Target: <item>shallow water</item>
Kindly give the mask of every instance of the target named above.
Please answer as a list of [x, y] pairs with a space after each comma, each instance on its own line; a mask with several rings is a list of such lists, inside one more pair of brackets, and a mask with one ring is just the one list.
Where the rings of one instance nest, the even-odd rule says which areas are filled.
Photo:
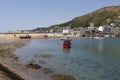
[[20, 57], [19, 59], [19, 63], [21, 64], [36, 63], [43, 67], [53, 68], [53, 73], [45, 74], [40, 73], [42, 72], [33, 72], [34, 75], [31, 75], [39, 79], [42, 77], [43, 79], [49, 79], [49, 76], [52, 74], [66, 74], [74, 76], [76, 79], [77, 80], [116, 80], [120, 80], [120, 42], [120, 38], [106, 38], [102, 39], [73, 39], [72, 43], [72, 47], [69, 49], [63, 49], [62, 46], [62, 41], [59, 39], [39, 39], [33, 40], [27, 45], [17, 50], [13, 53]]

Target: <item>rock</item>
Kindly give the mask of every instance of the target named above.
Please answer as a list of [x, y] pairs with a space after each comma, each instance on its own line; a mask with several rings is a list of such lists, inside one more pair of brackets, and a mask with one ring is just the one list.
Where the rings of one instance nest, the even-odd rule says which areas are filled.
[[18, 57], [15, 55], [11, 55], [10, 58], [11, 61], [19, 61], [19, 57]]
[[52, 72], [51, 68], [43, 68], [41, 69], [43, 73], [48, 73]]
[[41, 58], [49, 58], [53, 57], [53, 55], [45, 54], [40, 55]]
[[69, 75], [59, 74], [53, 74], [55, 75], [51, 75], [51, 79], [54, 80], [76, 80], [73, 76]]
[[28, 68], [36, 69], [40, 69], [42, 67], [37, 64], [29, 63], [31, 64], [24, 65]]

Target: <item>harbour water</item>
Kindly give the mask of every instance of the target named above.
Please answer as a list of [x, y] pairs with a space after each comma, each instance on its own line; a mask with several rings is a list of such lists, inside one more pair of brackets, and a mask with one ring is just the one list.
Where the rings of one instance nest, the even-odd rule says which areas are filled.
[[70, 49], [66, 49], [62, 48], [62, 41], [59, 38], [55, 39], [36, 39], [31, 41], [25, 46], [21, 48], [14, 51], [14, 54], [18, 56], [19, 56], [19, 61], [18, 63], [22, 64], [35, 63], [43, 67], [45, 67], [53, 69], [53, 72], [48, 74], [44, 74], [39, 71], [33, 72], [34, 75], [31, 76], [38, 78], [38, 80], [41, 78], [43, 79], [41, 80], [50, 80], [49, 77], [50, 75], [55, 74], [64, 74], [71, 75], [77, 79], [75, 80], [120, 80], [120, 42], [120, 38], [113, 38], [95, 39], [73, 39], [72, 43], [72, 47]]

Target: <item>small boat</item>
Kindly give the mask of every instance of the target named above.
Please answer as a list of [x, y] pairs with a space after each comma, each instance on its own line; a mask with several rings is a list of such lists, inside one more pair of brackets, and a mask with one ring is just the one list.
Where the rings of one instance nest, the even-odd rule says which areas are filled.
[[71, 48], [71, 42], [70, 41], [66, 41], [66, 39], [63, 43], [63, 48]]
[[20, 39], [30, 39], [32, 37], [29, 35], [25, 35], [27, 36], [19, 36]]
[[62, 38], [61, 40], [65, 41], [63, 43], [63, 48], [71, 48], [71, 44], [72, 38], [71, 40], [68, 36], [67, 38]]

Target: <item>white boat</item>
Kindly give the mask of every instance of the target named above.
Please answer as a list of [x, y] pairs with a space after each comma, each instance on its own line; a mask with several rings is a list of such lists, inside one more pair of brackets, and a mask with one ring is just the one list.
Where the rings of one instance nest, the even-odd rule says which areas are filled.
[[69, 37], [64, 37], [66, 38], [61, 38], [61, 40], [66, 41], [71, 41], [73, 40]]
[[105, 37], [94, 37], [94, 39], [103, 39]]

